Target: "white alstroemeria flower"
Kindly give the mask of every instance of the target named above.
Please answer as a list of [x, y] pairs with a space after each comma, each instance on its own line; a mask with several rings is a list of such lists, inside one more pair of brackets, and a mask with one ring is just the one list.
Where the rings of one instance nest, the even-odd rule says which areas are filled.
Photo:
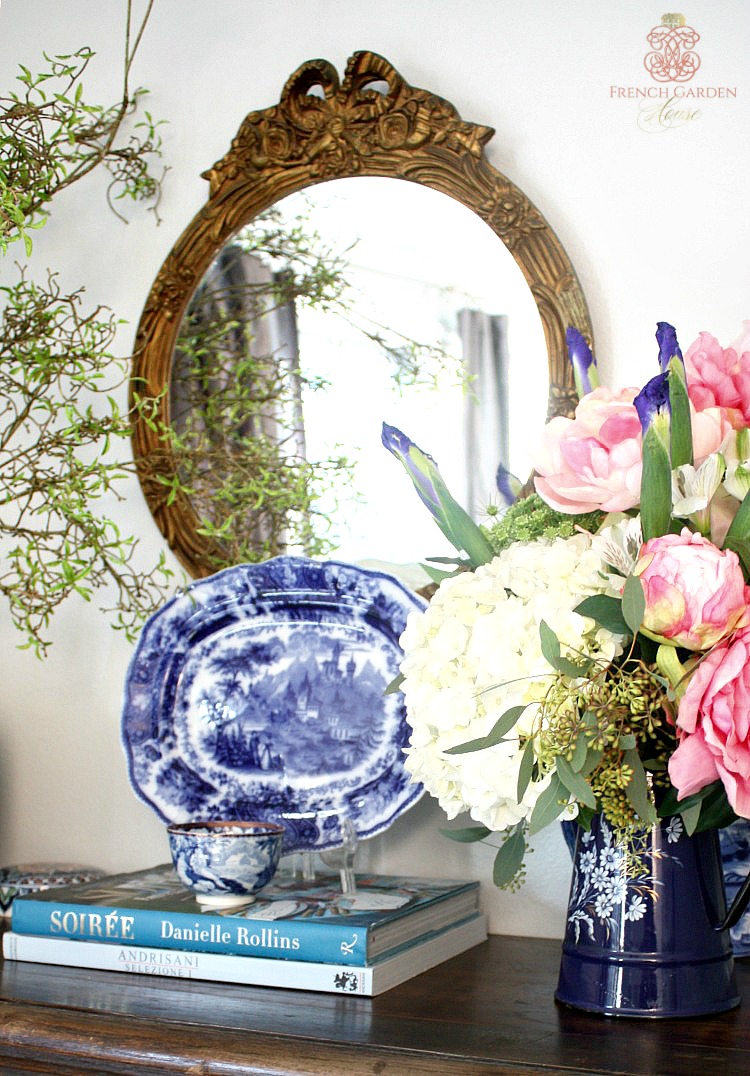
[[709, 506], [723, 479], [726, 466], [724, 456], [717, 452], [709, 455], [698, 468], [685, 464], [672, 471], [672, 492], [673, 514], [682, 519], [690, 519], [698, 528], [702, 534], [707, 535], [710, 529], [709, 514]]
[[725, 489], [734, 497], [741, 502], [750, 489], [750, 459], [746, 459], [735, 463], [728, 464], [724, 482]]
[[750, 431], [744, 428], [740, 430], [733, 430], [724, 441], [722, 448], [726, 462], [726, 472], [724, 480], [724, 486], [728, 493], [741, 502], [750, 488]]
[[605, 528], [596, 535], [593, 541], [594, 547], [605, 562], [626, 577], [630, 575], [639, 556], [643, 542], [640, 516], [625, 517], [620, 521]]

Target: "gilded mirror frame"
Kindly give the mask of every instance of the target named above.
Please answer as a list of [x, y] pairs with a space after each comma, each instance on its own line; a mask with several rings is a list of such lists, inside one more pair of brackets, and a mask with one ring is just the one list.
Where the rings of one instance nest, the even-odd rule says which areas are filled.
[[193, 578], [211, 574], [222, 551], [215, 541], [198, 533], [199, 519], [187, 495], [170, 496], [169, 478], [177, 466], [158, 434], [158, 423], [170, 424], [168, 389], [174, 348], [183, 315], [206, 269], [226, 241], [255, 216], [285, 196], [322, 181], [362, 175], [395, 178], [423, 184], [458, 200], [483, 219], [502, 241], [522, 271], [538, 307], [549, 355], [549, 415], [571, 413], [577, 400], [565, 342], [566, 326], [574, 325], [592, 342], [592, 331], [586, 301], [572, 265], [554, 231], [522, 191], [488, 162], [483, 149], [495, 133], [492, 128], [462, 121], [453, 105], [428, 91], [409, 85], [384, 57], [363, 50], [351, 56], [341, 83], [334, 67], [322, 58], [306, 62], [288, 79], [277, 105], [246, 115], [226, 155], [204, 174], [210, 185], [208, 200], [179, 238], [156, 276], [137, 329], [131, 391], [157, 400], [156, 424], [134, 411], [133, 450], [141, 486], [154, 519], [175, 554]]

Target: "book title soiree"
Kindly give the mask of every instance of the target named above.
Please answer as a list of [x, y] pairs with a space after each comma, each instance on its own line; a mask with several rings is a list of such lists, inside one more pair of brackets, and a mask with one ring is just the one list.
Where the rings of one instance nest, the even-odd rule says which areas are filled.
[[[300, 950], [300, 939], [296, 936], [282, 936], [277, 928], [248, 926], [233, 923], [217, 922], [204, 925], [197, 921], [191, 926], [177, 926], [166, 918], [160, 921], [160, 939], [196, 943], [205, 943], [295, 951]], [[135, 916], [113, 910], [109, 912], [60, 910], [55, 909], [50, 912], [50, 933], [72, 937], [84, 934], [90, 938], [114, 941], [135, 941]]]

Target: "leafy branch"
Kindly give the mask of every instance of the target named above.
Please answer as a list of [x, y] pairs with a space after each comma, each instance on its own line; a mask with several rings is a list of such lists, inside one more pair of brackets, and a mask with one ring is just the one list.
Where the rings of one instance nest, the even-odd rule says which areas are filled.
[[2, 362], [0, 366], [0, 533], [3, 557], [0, 573], [0, 592], [9, 603], [13, 622], [40, 656], [48, 647], [43, 634], [55, 609], [74, 592], [89, 600], [94, 589], [114, 585], [115, 625], [131, 634], [141, 620], [159, 604], [168, 575], [162, 556], [152, 571], [140, 572], [134, 566], [135, 539], [125, 536], [97, 505], [110, 496], [118, 497], [117, 487], [132, 465], [108, 458], [111, 444], [130, 435], [130, 417], [120, 412], [115, 395], [128, 375], [128, 362], [115, 359], [108, 350], [117, 328], [113, 314], [100, 308], [84, 314], [79, 293], [64, 294], [52, 274], [42, 288], [24, 278], [16, 287], [0, 289], [6, 301], [2, 316]]
[[129, 82], [131, 67], [153, 4], [151, 0], [131, 47], [131, 6], [128, 2], [122, 95], [119, 102], [108, 107], [86, 101], [82, 78], [96, 53], [86, 46], [71, 54], [44, 55], [46, 67], [36, 74], [22, 64], [17, 78], [22, 90], [0, 97], [0, 249], [4, 254], [11, 242], [23, 240], [27, 255], [32, 251], [29, 231], [40, 227], [46, 219], [51, 201], [60, 193], [102, 165], [111, 176], [107, 194], [109, 203], [125, 198], [150, 202], [156, 214], [163, 176], [158, 179], [150, 172], [150, 159], [161, 156], [159, 125], [147, 111], [124, 142], [117, 140], [126, 119], [135, 113], [147, 91], [141, 88], [131, 92]]
[[[133, 473], [132, 461], [119, 459], [115, 446], [130, 437], [132, 422], [116, 403], [129, 376], [129, 362], [110, 354], [118, 323], [113, 313], [102, 305], [85, 312], [81, 290], [64, 291], [52, 271], [38, 284], [22, 266], [17, 283], [0, 289], [0, 593], [9, 605], [12, 622], [39, 657], [47, 653], [49, 620], [62, 602], [75, 593], [89, 601], [94, 591], [104, 588], [114, 626], [132, 636], [141, 621], [161, 603], [170, 573], [162, 554], [150, 569], [140, 570], [134, 537], [123, 533], [108, 513], [109, 504], [122, 498], [119, 485]], [[157, 204], [161, 181], [150, 172], [151, 158], [161, 156], [157, 124], [147, 112], [127, 141], [120, 140], [124, 122], [135, 112], [145, 91], [128, 89], [131, 66], [151, 11], [152, 1], [131, 39], [131, 6], [128, 2], [121, 100], [109, 107], [88, 103], [80, 80], [95, 55], [86, 47], [71, 55], [45, 56], [46, 67], [36, 75], [23, 65], [18, 79], [23, 89], [0, 98], [0, 253], [21, 240], [28, 256], [33, 248], [29, 233], [45, 224], [54, 197], [102, 165], [110, 174], [107, 202], [126, 197]]]

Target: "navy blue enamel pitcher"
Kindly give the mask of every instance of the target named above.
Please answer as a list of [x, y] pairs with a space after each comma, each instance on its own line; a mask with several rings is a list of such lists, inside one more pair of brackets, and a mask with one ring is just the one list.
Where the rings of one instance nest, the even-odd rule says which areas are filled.
[[686, 1017], [725, 1011], [739, 1004], [729, 927], [738, 920], [750, 900], [750, 881], [740, 889], [727, 915], [718, 835], [715, 829], [688, 836], [679, 817], [664, 820], [638, 838], [631, 848], [619, 843], [603, 816], [596, 816], [588, 833], [578, 827], [566, 927], [556, 999], [562, 1003], [601, 1014], [637, 1017]]

